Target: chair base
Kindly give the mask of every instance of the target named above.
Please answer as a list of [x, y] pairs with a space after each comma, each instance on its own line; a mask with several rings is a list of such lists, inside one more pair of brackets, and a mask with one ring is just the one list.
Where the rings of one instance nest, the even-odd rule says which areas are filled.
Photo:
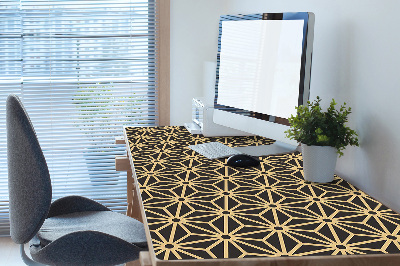
[[26, 265], [35, 266], [43, 266], [41, 265], [45, 266], [45, 264], [42, 264], [34, 261], [26, 255], [24, 247], [25, 246], [24, 244], [20, 244], [20, 253], [23, 261]]

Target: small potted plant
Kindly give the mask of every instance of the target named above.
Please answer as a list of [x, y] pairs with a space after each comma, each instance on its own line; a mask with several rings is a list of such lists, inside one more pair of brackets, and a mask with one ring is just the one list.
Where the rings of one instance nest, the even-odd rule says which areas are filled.
[[335, 109], [336, 103], [333, 98], [326, 112], [323, 112], [320, 105], [321, 100], [318, 96], [314, 102], [308, 102], [308, 106], [302, 106], [296, 107], [297, 115], [289, 117], [290, 129], [285, 132], [287, 137], [295, 140], [301, 143], [302, 149], [304, 177], [306, 181], [319, 182], [331, 182], [334, 177], [334, 172], [338, 155], [343, 156], [343, 151], [347, 145], [359, 146], [357, 135], [355, 131], [345, 125], [348, 120], [348, 116], [351, 112], [351, 107], [346, 108], [346, 102], [341, 106], [339, 110]]

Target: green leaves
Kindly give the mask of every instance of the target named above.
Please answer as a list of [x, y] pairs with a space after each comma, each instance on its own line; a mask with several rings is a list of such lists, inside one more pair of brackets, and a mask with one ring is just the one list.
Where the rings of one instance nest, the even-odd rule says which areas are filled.
[[308, 106], [302, 106], [296, 107], [297, 113], [296, 117], [292, 115], [288, 120], [291, 126], [289, 130], [285, 131], [287, 137], [307, 145], [322, 146], [331, 146], [337, 149], [339, 156], [343, 156], [343, 151], [347, 145], [359, 146], [358, 140], [356, 132], [345, 125], [348, 120], [348, 116], [351, 112], [351, 107], [347, 108], [345, 102], [337, 111], [335, 107], [337, 104], [333, 98], [326, 112], [323, 112], [320, 106], [321, 99], [317, 96], [317, 99], [313, 102], [308, 101]]

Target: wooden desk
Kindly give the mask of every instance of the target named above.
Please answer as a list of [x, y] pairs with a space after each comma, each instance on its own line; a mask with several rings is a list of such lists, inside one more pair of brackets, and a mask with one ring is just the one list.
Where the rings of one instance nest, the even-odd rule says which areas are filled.
[[206, 138], [199, 135], [191, 135], [182, 127], [153, 127], [137, 128], [127, 127], [125, 131], [125, 136], [138, 193], [137, 198], [149, 242], [149, 255], [152, 265], [186, 265], [190, 263], [202, 265], [343, 265], [400, 265], [400, 215], [396, 213], [339, 177], [329, 184], [317, 184], [304, 181], [302, 174], [302, 163], [301, 152], [279, 156], [260, 157], [261, 166], [251, 168], [233, 168], [225, 165], [225, 159], [217, 160], [210, 160], [189, 149], [187, 145], [218, 141], [232, 147], [271, 143], [271, 140], [259, 137], [230, 137]]

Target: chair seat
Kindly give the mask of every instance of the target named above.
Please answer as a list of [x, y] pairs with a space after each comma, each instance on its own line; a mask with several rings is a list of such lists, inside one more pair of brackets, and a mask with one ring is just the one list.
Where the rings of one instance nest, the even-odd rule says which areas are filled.
[[110, 211], [85, 211], [83, 212], [76, 212], [52, 217], [45, 220], [37, 235], [40, 241], [42, 246], [44, 246], [68, 234], [83, 231], [96, 231], [114, 236], [142, 248], [147, 248], [147, 243], [143, 224], [134, 219], [122, 214]]

